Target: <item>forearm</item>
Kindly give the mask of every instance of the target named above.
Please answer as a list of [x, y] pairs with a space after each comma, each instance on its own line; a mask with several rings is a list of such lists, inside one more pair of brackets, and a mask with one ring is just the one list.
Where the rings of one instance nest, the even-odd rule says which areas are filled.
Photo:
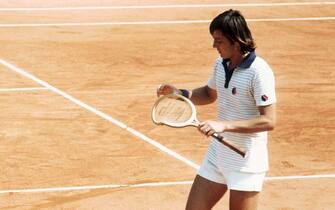
[[274, 129], [275, 125], [275, 120], [267, 117], [265, 116], [260, 116], [260, 117], [248, 120], [234, 121], [223, 121], [224, 127], [225, 127], [224, 131], [230, 132], [243, 133], [252, 133], [256, 132], [269, 131]]
[[210, 94], [207, 86], [203, 86], [192, 90], [190, 96], [190, 100], [196, 105], [204, 105], [212, 103], [216, 100], [216, 96], [214, 97]]
[[199, 105], [205, 105], [211, 103], [213, 103], [216, 99], [217, 95], [216, 94], [216, 90], [211, 89], [207, 86], [200, 87], [192, 90], [180, 89], [172, 85], [166, 84], [162, 84], [158, 86], [157, 91], [157, 96], [171, 94], [179, 94], [184, 96], [190, 99], [194, 104]]

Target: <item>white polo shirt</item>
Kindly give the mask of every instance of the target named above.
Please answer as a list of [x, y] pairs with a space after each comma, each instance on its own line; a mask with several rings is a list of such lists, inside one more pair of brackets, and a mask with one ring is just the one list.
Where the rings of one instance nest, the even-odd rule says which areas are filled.
[[[208, 86], [217, 91], [218, 99], [218, 119], [223, 121], [240, 120], [245, 120], [255, 118], [261, 115], [257, 107], [272, 104], [276, 102], [275, 89], [275, 81], [273, 72], [267, 63], [261, 58], [256, 56], [255, 52], [251, 52], [233, 72], [230, 82], [226, 84], [225, 64], [227, 67], [229, 63], [220, 58], [217, 59], [215, 64], [214, 71], [208, 82]], [[267, 132], [247, 133], [241, 133], [225, 132], [221, 134], [227, 139], [231, 141], [240, 147], [247, 150], [248, 155], [245, 159], [217, 141], [213, 139], [209, 147], [208, 154], [209, 160], [222, 169], [230, 169], [247, 172], [263, 172], [268, 170]]]

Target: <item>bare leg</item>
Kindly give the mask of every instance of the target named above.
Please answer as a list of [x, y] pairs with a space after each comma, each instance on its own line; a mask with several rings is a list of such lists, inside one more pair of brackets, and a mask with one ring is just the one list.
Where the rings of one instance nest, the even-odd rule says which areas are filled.
[[258, 198], [259, 192], [246, 192], [234, 190], [230, 190], [230, 210], [256, 210], [257, 208]]
[[192, 186], [188, 199], [186, 207], [186, 210], [209, 210], [220, 200], [227, 190], [227, 186], [226, 185], [210, 181], [198, 175], [197, 175]]

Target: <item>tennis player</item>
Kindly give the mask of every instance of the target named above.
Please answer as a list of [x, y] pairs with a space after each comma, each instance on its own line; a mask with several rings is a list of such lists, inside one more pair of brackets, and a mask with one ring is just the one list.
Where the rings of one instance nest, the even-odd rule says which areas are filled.
[[213, 46], [218, 52], [220, 56], [215, 63], [213, 72], [206, 85], [192, 90], [178, 89], [174, 85], [164, 84], [158, 85], [157, 96], [173, 93], [181, 94], [191, 99], [194, 104], [199, 105], [208, 104], [218, 100], [218, 119], [207, 120], [200, 123], [199, 130], [206, 135], [209, 136], [215, 132], [220, 134], [248, 152], [248, 156], [244, 158], [212, 138], [206, 155], [192, 186], [185, 209], [211, 209], [228, 190], [230, 194], [229, 206], [231, 210], [250, 210], [257, 209], [258, 199], [268, 167], [267, 131], [274, 130], [276, 118], [275, 106], [276, 100], [274, 74], [265, 60], [255, 54], [255, 43], [245, 20], [241, 13], [235, 10], [228, 10], [214, 18], [210, 25], [210, 32], [213, 38]]

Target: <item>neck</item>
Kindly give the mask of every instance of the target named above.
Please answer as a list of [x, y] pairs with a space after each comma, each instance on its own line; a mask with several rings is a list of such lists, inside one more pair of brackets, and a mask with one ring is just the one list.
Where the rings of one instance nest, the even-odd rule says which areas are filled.
[[229, 69], [231, 70], [237, 67], [243, 60], [245, 56], [241, 53], [236, 53], [235, 55], [230, 58], [230, 60]]

